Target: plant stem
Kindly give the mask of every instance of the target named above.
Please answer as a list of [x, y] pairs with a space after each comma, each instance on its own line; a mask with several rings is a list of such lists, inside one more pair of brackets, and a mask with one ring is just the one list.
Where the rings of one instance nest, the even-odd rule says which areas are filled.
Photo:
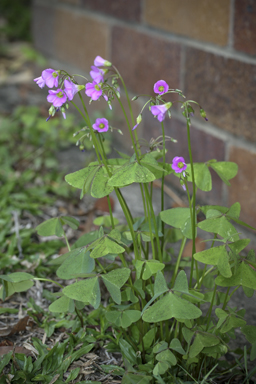
[[182, 255], [186, 241], [186, 237], [184, 236], [183, 236], [179, 252], [177, 260], [175, 265], [175, 269], [171, 280], [170, 286], [171, 288], [174, 284], [177, 274]]

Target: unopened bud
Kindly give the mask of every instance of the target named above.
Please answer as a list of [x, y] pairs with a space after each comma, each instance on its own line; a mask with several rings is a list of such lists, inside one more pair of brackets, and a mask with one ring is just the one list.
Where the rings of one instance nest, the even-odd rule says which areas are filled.
[[138, 96], [134, 96], [131, 100], [134, 101], [138, 99]]
[[201, 107], [200, 112], [201, 117], [206, 118], [206, 113]]
[[171, 108], [172, 104], [173, 103], [169, 102], [165, 104], [166, 109], [167, 109]]
[[139, 124], [142, 120], [142, 116], [143, 115], [139, 114], [136, 120], [137, 124]]
[[79, 148], [82, 152], [85, 148], [84, 145], [81, 144], [79, 147]]

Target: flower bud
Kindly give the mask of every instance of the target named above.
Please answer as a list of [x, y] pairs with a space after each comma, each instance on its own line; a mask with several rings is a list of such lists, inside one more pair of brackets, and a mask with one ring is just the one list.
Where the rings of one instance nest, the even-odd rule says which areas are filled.
[[79, 147], [79, 148], [82, 152], [85, 148], [84, 145], [81, 144]]
[[143, 115], [139, 114], [136, 120], [137, 124], [139, 124], [142, 120], [142, 116]]
[[131, 100], [134, 101], [138, 99], [138, 96], [134, 96]]

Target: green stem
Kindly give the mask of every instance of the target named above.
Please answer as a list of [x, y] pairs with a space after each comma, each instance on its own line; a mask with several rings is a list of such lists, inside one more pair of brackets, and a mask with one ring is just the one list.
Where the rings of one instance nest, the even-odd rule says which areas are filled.
[[[192, 214], [191, 218], [192, 234], [192, 238], [193, 244], [192, 248], [191, 269], [191, 271], [190, 280], [189, 285], [191, 289], [192, 283], [193, 272], [194, 266], [194, 256], [193, 256], [196, 252], [195, 243], [196, 223], [196, 211], [195, 207], [196, 197], [196, 187], [195, 182], [194, 169], [193, 162], [191, 145], [190, 130], [190, 126], [188, 120], [187, 121], [187, 132], [188, 146], [190, 162], [191, 170], [191, 174], [193, 190], [193, 197]], [[198, 267], [197, 270], [197, 281], [199, 280], [199, 276]], [[188, 113], [187, 108], [186, 106], [186, 110], [187, 120], [188, 118]], [[197, 264], [196, 262], [196, 266], [197, 268]]]
[[35, 277], [34, 280], [43, 281], [47, 281], [57, 285], [61, 288], [64, 288], [64, 286], [53, 280], [45, 278], [39, 278]]
[[71, 249], [66, 235], [64, 231], [64, 237], [69, 251], [71, 251]]
[[[163, 122], [161, 122], [162, 131], [163, 143], [163, 172], [161, 184], [161, 211], [164, 211], [164, 182], [165, 174], [164, 174], [166, 158], [165, 148], [165, 132]], [[165, 235], [164, 237], [165, 231], [165, 226], [163, 221], [162, 224], [162, 231], [163, 235], [161, 245], [162, 254], [163, 252], [164, 245], [164, 241]]]
[[217, 287], [216, 283], [214, 289], [214, 290], [210, 306], [209, 311], [207, 323], [206, 328], [206, 332], [209, 329], [210, 323], [212, 316], [211, 317], [212, 313], [212, 308], [214, 303]]
[[230, 289], [230, 287], [228, 287], [225, 297], [224, 302], [222, 308], [224, 311], [225, 309], [227, 304], [229, 300], [228, 301], [228, 296]]
[[83, 318], [79, 310], [75, 307], [75, 311], [80, 321], [81, 325], [82, 329], [84, 325]]
[[174, 284], [177, 274], [182, 255], [186, 241], [186, 237], [184, 236], [183, 236], [179, 252], [177, 260], [175, 265], [175, 269], [171, 280], [170, 286], [171, 288]]

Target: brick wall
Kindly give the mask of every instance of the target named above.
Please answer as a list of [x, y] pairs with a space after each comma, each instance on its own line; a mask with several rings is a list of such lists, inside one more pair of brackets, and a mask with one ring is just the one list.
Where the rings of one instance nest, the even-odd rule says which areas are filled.
[[[155, 81], [165, 79], [171, 87], [182, 89], [188, 98], [198, 101], [207, 112], [208, 124], [195, 116], [191, 132], [192, 136], [194, 161], [204, 161], [211, 159], [235, 161], [239, 167], [239, 173], [232, 183], [232, 188], [226, 188], [214, 174], [214, 189], [208, 195], [208, 202], [231, 205], [238, 200], [242, 206], [242, 219], [256, 227], [256, 206], [255, 202], [256, 174], [256, 0], [69, 0], [33, 0], [33, 31], [35, 46], [51, 59], [85, 72], [89, 71], [95, 57], [99, 55], [113, 62], [120, 70], [132, 95], [140, 93], [152, 93], [152, 87]], [[171, 120], [165, 121], [166, 133], [179, 140], [177, 144], [168, 144], [169, 152], [169, 162], [175, 155], [182, 155], [188, 160], [188, 154], [186, 148], [186, 128], [180, 112], [176, 109]], [[148, 139], [161, 134], [160, 127], [149, 113], [145, 113], [139, 134]], [[140, 101], [134, 103], [135, 116], [139, 111]]]

